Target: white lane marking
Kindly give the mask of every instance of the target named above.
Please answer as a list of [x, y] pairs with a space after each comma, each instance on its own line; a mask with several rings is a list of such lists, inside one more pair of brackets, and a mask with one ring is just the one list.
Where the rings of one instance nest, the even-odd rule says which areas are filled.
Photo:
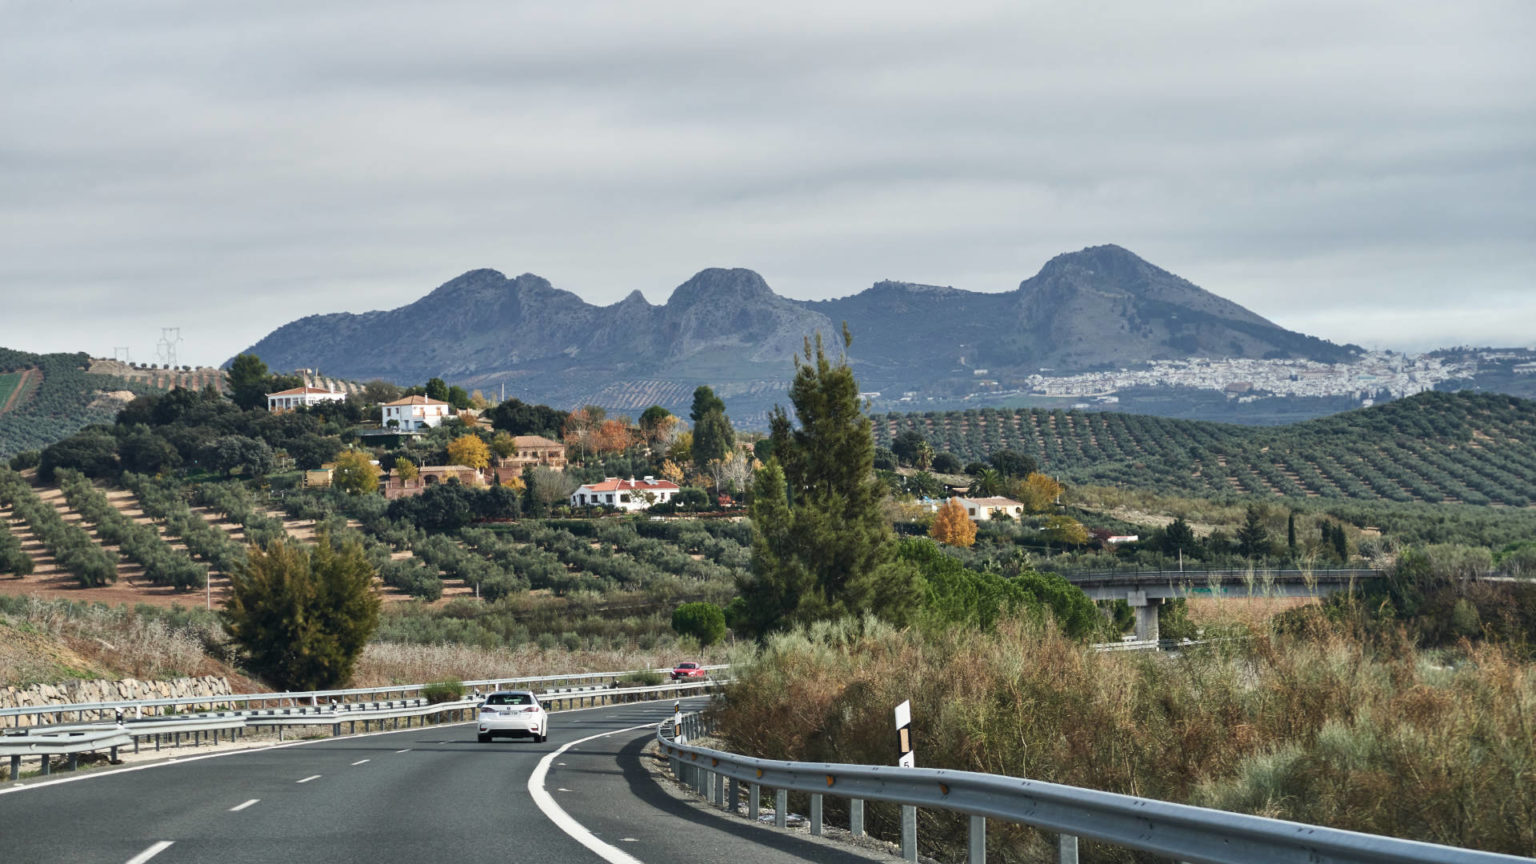
[[309, 782], [313, 780], [318, 779], [324, 775], [312, 775], [303, 779], [296, 781], [296, 783], [301, 784]]
[[599, 839], [591, 832], [567, 814], [554, 800], [544, 786], [548, 770], [554, 760], [578, 744], [614, 734], [655, 727], [653, 722], [597, 734], [571, 742], [543, 757], [532, 773], [528, 782], [529, 793], [540, 810], [558, 827], [578, 842], [609, 864], [644, 864], [633, 856]]
[[637, 838], [625, 837], [626, 838], [621, 838], [621, 842], [632, 843], [639, 842]]
[[398, 753], [402, 753], [411, 752], [409, 751], [413, 748], [406, 748], [399, 750], [395, 751], [398, 755]]
[[351, 763], [353, 767], [364, 764], [370, 761], [370, 759], [364, 759]]
[[125, 864], [143, 864], [172, 845], [173, 841], [159, 841], [134, 857], [128, 860]]
[[257, 803], [261, 799], [250, 799], [239, 805], [229, 808], [229, 812], [238, 812], [247, 808]]

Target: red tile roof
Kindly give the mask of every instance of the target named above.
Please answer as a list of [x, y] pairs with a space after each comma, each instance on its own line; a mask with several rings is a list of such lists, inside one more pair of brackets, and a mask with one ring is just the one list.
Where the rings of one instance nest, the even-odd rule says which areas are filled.
[[385, 407], [392, 407], [418, 405], [447, 405], [449, 403], [427, 397], [418, 395], [403, 398], [389, 403], [385, 403]]
[[583, 490], [590, 492], [607, 492], [640, 490], [655, 491], [680, 491], [680, 487], [670, 481], [660, 480], [606, 478], [605, 480], [597, 483], [583, 485], [578, 491]]
[[325, 395], [344, 396], [345, 394], [335, 391], [311, 387], [304, 387], [294, 388], [267, 394], [268, 397], [282, 396], [321, 395]]

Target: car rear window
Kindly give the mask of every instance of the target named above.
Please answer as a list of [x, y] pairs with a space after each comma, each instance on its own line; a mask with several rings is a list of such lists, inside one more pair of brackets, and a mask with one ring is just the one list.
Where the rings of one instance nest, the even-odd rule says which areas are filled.
[[492, 694], [487, 700], [487, 704], [492, 705], [527, 705], [532, 704], [532, 697], [528, 694]]
[[690, 662], [680, 663], [678, 668], [686, 669], [690, 669], [697, 668], [696, 664]]

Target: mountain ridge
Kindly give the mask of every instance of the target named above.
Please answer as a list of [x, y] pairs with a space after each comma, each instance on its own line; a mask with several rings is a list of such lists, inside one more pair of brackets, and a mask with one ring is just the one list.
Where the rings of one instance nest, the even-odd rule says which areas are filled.
[[676, 391], [708, 383], [745, 414], [760, 413], [782, 397], [796, 351], [817, 331], [831, 338], [846, 321], [856, 338], [848, 357], [865, 389], [919, 390], [966, 388], [979, 369], [992, 378], [1020, 378], [1044, 368], [1084, 370], [1200, 355], [1216, 357], [1303, 357], [1334, 362], [1359, 350], [1293, 332], [1115, 246], [1105, 244], [1055, 256], [1014, 290], [994, 293], [887, 280], [844, 298], [799, 301], [778, 295], [759, 274], [746, 268], [705, 268], [678, 286], [662, 305], [651, 304], [638, 289], [610, 306], [596, 306], [532, 273], [510, 278], [492, 268], [467, 271], [411, 303], [391, 310], [307, 316], [278, 328], [249, 348], [275, 369], [315, 368], [353, 379], [383, 378], [411, 384], [434, 376], [470, 387], [506, 387], [510, 396], [569, 407], [603, 394], [620, 410], [636, 409], [665, 390], [676, 411]]

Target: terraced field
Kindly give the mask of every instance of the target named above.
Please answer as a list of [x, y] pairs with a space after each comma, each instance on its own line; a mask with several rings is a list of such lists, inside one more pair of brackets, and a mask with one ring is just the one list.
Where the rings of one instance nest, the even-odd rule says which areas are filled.
[[1036, 457], [1044, 471], [1070, 481], [1149, 488], [1205, 496], [1230, 494], [1461, 503], [1523, 507], [1536, 505], [1536, 402], [1501, 395], [1433, 392], [1379, 406], [1283, 427], [1258, 428], [1106, 412], [980, 409], [971, 411], [875, 415], [876, 443], [887, 447], [895, 436], [910, 430], [923, 435], [936, 451], [956, 453], [963, 461], [982, 460], [997, 450], [1010, 449]]

